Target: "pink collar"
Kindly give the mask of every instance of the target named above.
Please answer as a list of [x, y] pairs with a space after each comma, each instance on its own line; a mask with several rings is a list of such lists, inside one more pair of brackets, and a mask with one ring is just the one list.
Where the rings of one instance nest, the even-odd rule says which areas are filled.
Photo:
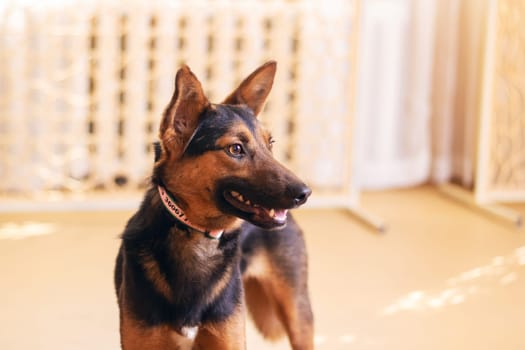
[[225, 230], [207, 230], [190, 222], [186, 215], [181, 208], [177, 205], [175, 201], [172, 197], [162, 186], [158, 185], [158, 191], [164, 205], [169, 212], [177, 219], [189, 227], [204, 234], [206, 237], [214, 239], [220, 239]]

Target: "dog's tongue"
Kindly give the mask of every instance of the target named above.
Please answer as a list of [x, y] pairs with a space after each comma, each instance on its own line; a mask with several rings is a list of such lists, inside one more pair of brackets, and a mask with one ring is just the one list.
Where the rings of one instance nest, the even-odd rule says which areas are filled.
[[275, 210], [275, 214], [274, 217], [279, 221], [285, 221], [287, 216], [287, 210], [285, 209], [278, 209], [280, 210]]
[[287, 214], [288, 210], [286, 209], [270, 209], [258, 207], [262, 210], [258, 211], [258, 215], [261, 219], [265, 220], [269, 220], [280, 223], [284, 223], [285, 222], [287, 218]]

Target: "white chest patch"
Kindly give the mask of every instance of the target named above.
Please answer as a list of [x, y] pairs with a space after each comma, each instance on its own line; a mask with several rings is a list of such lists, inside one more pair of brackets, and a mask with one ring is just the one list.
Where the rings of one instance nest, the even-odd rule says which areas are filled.
[[182, 335], [187, 338], [191, 340], [194, 340], [197, 334], [198, 330], [198, 326], [194, 326], [196, 327], [183, 327], [181, 330]]
[[177, 349], [182, 350], [191, 350], [193, 347], [194, 340], [198, 332], [198, 326], [194, 327], [185, 327], [181, 329], [180, 333], [176, 332], [172, 333], [173, 340], [176, 345]]

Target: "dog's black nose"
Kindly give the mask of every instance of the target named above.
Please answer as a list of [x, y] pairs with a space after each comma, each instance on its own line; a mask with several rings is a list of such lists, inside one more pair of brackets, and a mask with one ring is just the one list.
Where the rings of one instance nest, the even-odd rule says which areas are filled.
[[294, 200], [294, 205], [299, 206], [305, 203], [312, 192], [311, 189], [304, 185], [301, 185], [301, 186], [297, 188], [296, 193]]

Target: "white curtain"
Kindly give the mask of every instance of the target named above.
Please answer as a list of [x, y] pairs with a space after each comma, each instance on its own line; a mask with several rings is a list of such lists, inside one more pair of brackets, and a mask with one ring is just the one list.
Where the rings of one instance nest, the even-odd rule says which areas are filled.
[[361, 189], [379, 189], [412, 186], [430, 181], [442, 182], [457, 178], [467, 185], [472, 185], [475, 151], [474, 147], [479, 86], [478, 76], [485, 2], [473, 0], [367, 0], [362, 3], [357, 109], [355, 140], [356, 162], [354, 167]]

